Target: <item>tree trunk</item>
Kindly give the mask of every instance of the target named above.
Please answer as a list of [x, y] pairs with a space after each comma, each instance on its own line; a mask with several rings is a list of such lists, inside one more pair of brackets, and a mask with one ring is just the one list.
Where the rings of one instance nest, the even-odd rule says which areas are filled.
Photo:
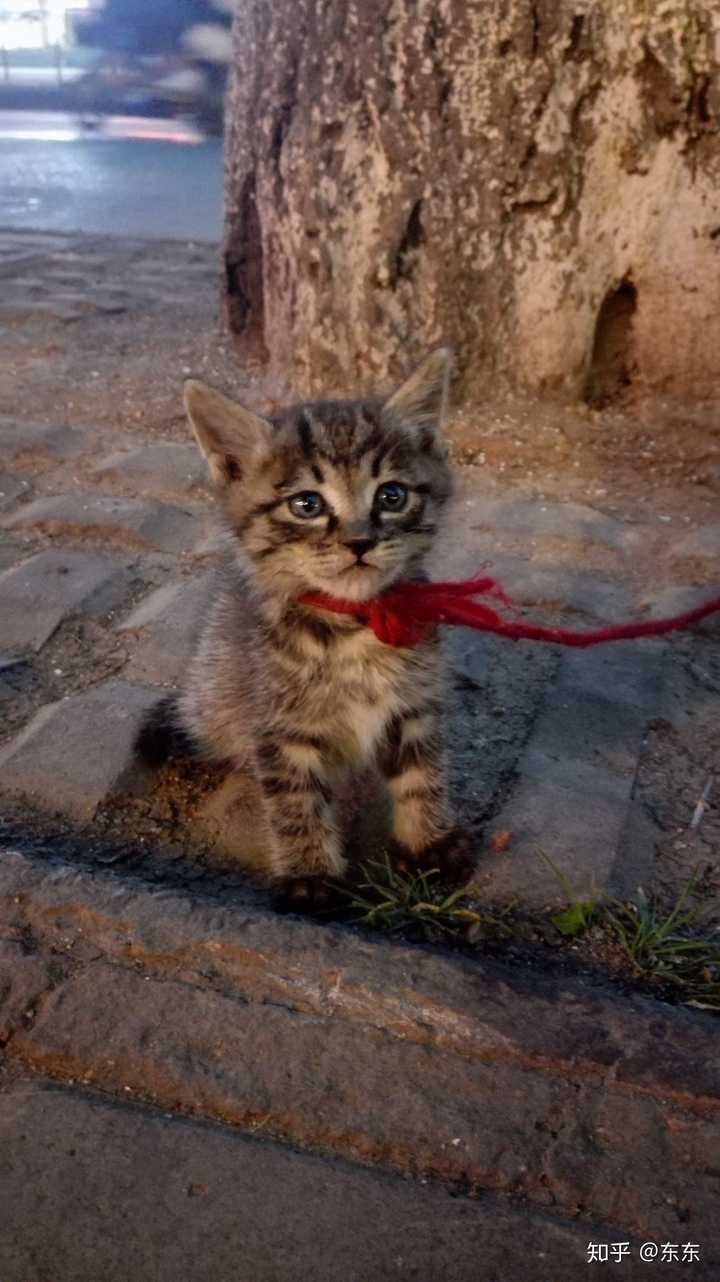
[[720, 374], [720, 9], [708, 0], [271, 0], [238, 0], [228, 126], [226, 261], [230, 329], [268, 355], [272, 369], [302, 395], [340, 393], [389, 382], [440, 340], [455, 346], [466, 392], [476, 396], [501, 387], [607, 400], [627, 384], [709, 394]]

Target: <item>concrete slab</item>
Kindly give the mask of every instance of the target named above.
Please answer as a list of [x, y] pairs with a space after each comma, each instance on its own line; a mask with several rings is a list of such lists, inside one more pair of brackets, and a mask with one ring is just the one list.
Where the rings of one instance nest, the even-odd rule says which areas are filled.
[[[586, 1266], [588, 1241], [609, 1244], [618, 1233], [588, 1221], [578, 1222], [487, 1195], [481, 1200], [455, 1196], [439, 1182], [407, 1179], [279, 1145], [217, 1126], [169, 1118], [149, 1109], [118, 1104], [39, 1080], [21, 1080], [0, 1098], [0, 1142], [3, 1154], [3, 1198], [0, 1207], [0, 1274], [5, 1282], [95, 1282], [270, 1282], [385, 1282], [419, 1278], [424, 1282], [487, 1282], [508, 1277], [543, 1282], [575, 1282]], [[602, 1277], [620, 1282], [634, 1276], [627, 1262], [603, 1265]]]

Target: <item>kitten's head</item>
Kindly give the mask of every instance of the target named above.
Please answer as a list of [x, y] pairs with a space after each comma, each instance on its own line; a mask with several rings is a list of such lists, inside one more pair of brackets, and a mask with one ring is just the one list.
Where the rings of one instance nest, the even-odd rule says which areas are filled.
[[259, 579], [271, 590], [293, 597], [311, 589], [349, 600], [365, 600], [416, 572], [433, 539], [441, 511], [451, 492], [451, 477], [441, 434], [450, 368], [448, 349], [437, 349], [388, 400], [304, 403], [265, 420], [197, 380], [185, 385], [185, 403], [192, 427], [223, 503], [226, 521]]

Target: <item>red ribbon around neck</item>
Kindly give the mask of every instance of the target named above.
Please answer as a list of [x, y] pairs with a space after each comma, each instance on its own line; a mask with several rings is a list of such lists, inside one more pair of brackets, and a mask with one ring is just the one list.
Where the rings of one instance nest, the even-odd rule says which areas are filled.
[[515, 640], [526, 639], [582, 648], [608, 642], [658, 635], [685, 628], [720, 610], [720, 597], [716, 597], [693, 609], [667, 618], [611, 626], [594, 631], [581, 632], [506, 619], [490, 607], [471, 599], [478, 596], [493, 596], [509, 606], [513, 604], [499, 583], [489, 577], [477, 577], [460, 582], [416, 583], [398, 584], [373, 600], [356, 602], [312, 592], [304, 594], [300, 599], [302, 603], [333, 612], [353, 616], [370, 627], [382, 642], [395, 647], [417, 646], [437, 624], [458, 625], [493, 633]]

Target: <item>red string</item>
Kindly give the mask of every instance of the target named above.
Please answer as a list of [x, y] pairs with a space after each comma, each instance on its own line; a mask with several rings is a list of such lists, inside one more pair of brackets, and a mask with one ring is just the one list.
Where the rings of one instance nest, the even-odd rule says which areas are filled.
[[615, 625], [594, 631], [582, 632], [506, 619], [490, 607], [470, 599], [477, 596], [494, 596], [509, 606], [513, 605], [501, 585], [491, 578], [477, 577], [461, 582], [419, 583], [399, 584], [372, 601], [353, 602], [320, 593], [307, 593], [300, 599], [302, 603], [334, 612], [353, 616], [371, 627], [381, 641], [395, 647], [411, 647], [419, 643], [438, 624], [465, 626], [514, 639], [527, 639], [583, 648], [607, 642], [658, 635], [685, 628], [720, 610], [720, 597], [716, 597], [695, 608], [674, 616], [661, 619]]

